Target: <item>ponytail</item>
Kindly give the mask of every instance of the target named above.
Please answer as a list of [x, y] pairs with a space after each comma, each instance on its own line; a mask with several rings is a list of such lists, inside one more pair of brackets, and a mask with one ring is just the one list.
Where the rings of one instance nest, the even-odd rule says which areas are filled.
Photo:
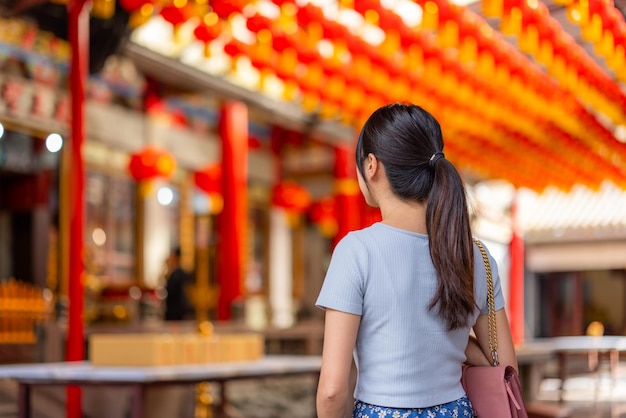
[[444, 158], [436, 158], [431, 165], [434, 172], [434, 182], [426, 203], [426, 226], [429, 237], [429, 245], [431, 257], [437, 272], [438, 280], [437, 290], [429, 306], [430, 309], [437, 309], [446, 322], [449, 331], [467, 325], [468, 318], [475, 308], [474, 291], [474, 271], [473, 244], [465, 189], [459, 174], [453, 165]]

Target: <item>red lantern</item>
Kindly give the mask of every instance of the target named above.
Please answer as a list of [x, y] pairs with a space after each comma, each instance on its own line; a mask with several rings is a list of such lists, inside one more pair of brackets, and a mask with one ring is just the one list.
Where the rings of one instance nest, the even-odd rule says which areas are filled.
[[247, 28], [252, 32], [257, 33], [264, 29], [269, 29], [271, 25], [271, 20], [264, 16], [259, 14], [254, 14], [256, 15], [251, 16], [247, 19], [246, 24]]
[[194, 172], [194, 183], [199, 189], [208, 195], [210, 206], [210, 213], [217, 214], [223, 210], [224, 202], [222, 191], [222, 170], [220, 164], [216, 163], [207, 166], [198, 171]]
[[260, 48], [251, 48], [248, 55], [251, 63], [253, 67], [257, 68], [260, 72], [268, 69], [272, 70], [271, 59], [271, 55], [270, 57], [271, 50], [268, 50]]
[[304, 7], [299, 8], [296, 14], [296, 17], [299, 25], [306, 28], [310, 24], [314, 23], [318, 23], [326, 20], [321, 9], [311, 3], [307, 3]]
[[221, 193], [222, 186], [221, 185], [222, 173], [221, 164], [211, 164], [194, 173], [194, 182], [197, 187], [201, 190], [209, 194], [214, 193]]
[[360, 0], [354, 2], [354, 10], [363, 15], [364, 15], [369, 11], [373, 11], [380, 15], [384, 10], [379, 0]]
[[322, 61], [322, 58], [318, 51], [312, 48], [305, 47], [299, 43], [296, 48], [298, 59], [301, 63], [308, 65]]
[[120, 0], [120, 6], [125, 10], [130, 13], [137, 11], [143, 6], [152, 2], [151, 0]]
[[131, 155], [128, 168], [131, 175], [137, 181], [141, 181], [148, 180], [159, 177], [168, 178], [173, 174], [176, 164], [174, 157], [167, 151], [151, 146], [149, 146]]
[[171, 5], [163, 8], [160, 13], [163, 18], [174, 26], [178, 26], [186, 22], [189, 16], [189, 9], [186, 7], [178, 7]]
[[222, 21], [218, 20], [213, 24], [208, 24], [203, 21], [194, 29], [194, 36], [200, 41], [207, 45], [218, 37], [223, 32], [224, 26]]
[[274, 33], [272, 39], [272, 46], [276, 51], [281, 53], [287, 49], [293, 47], [294, 43], [291, 38], [287, 35], [283, 33]]
[[263, 146], [262, 140], [257, 137], [252, 135], [250, 135], [248, 139], [248, 146], [249, 150], [257, 150], [261, 149]]
[[323, 235], [328, 237], [332, 237], [337, 234], [338, 226], [336, 203], [335, 198], [331, 196], [327, 196], [313, 203], [308, 211], [309, 219], [318, 226]]
[[144, 24], [153, 16], [155, 7], [154, 8], [153, 0], [120, 0], [120, 6], [130, 14], [129, 21], [129, 28], [135, 28]]
[[323, 33], [323, 37], [330, 40], [341, 40], [345, 39], [349, 37], [349, 32], [347, 28], [342, 24], [337, 22], [324, 19], [322, 22]]
[[214, 24], [208, 24], [203, 21], [194, 29], [193, 33], [197, 40], [198, 40], [204, 44], [204, 55], [208, 57], [209, 55], [209, 44], [216, 39], [221, 34], [224, 29], [224, 23], [220, 20], [218, 18]]
[[243, 44], [236, 40], [234, 39], [225, 44], [224, 48], [224, 52], [228, 55], [234, 58], [242, 54], [243, 52]]
[[294, 2], [294, 0], [272, 0], [273, 3], [280, 7], [287, 4], [293, 4]]
[[164, 7], [160, 12], [160, 15], [168, 22], [173, 25], [174, 31], [174, 37], [177, 38], [179, 29], [181, 25], [185, 23], [191, 17], [192, 13], [191, 7], [187, 5], [183, 7], [177, 7], [173, 5]]
[[219, 16], [224, 19], [228, 19], [232, 14], [237, 13], [241, 13], [247, 2], [246, 0], [211, 0], [210, 5], [213, 11]]
[[399, 15], [392, 11], [381, 7], [379, 10], [379, 27], [386, 32], [393, 30], [397, 30], [403, 26], [404, 26], [404, 23]]
[[326, 196], [315, 202], [311, 206], [309, 210], [309, 217], [312, 222], [318, 223], [324, 219], [329, 217], [336, 218], [336, 203], [334, 197], [330, 196]]
[[308, 209], [311, 203], [311, 198], [309, 192], [304, 187], [292, 182], [283, 182], [274, 187], [272, 195], [272, 202], [275, 206], [280, 207], [288, 211], [299, 214]]

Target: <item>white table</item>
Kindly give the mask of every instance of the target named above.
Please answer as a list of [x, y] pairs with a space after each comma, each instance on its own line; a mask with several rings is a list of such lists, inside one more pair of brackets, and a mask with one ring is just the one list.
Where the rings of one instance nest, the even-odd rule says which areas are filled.
[[94, 366], [87, 362], [38, 363], [32, 364], [0, 366], [0, 378], [8, 378], [16, 380], [19, 385], [18, 412], [19, 418], [31, 418], [31, 388], [36, 385], [75, 386], [95, 385], [128, 386], [133, 388], [131, 418], [144, 418], [144, 403], [145, 391], [148, 386], [159, 385], [193, 384], [203, 382], [216, 382], [222, 385], [222, 409], [226, 402], [224, 384], [229, 380], [275, 377], [308, 374], [319, 374], [321, 363], [321, 356], [266, 356], [256, 361], [167, 366], [141, 367], [114, 367]]
[[609, 368], [612, 384], [616, 383], [619, 360], [619, 353], [626, 350], [626, 337], [620, 336], [565, 336], [557, 337], [536, 339], [525, 343], [521, 346], [517, 348], [518, 355], [530, 357], [534, 353], [550, 353], [550, 355], [556, 357], [558, 366], [557, 370], [560, 381], [559, 394], [561, 401], [562, 399], [564, 386], [569, 374], [568, 367], [568, 363], [571, 358], [577, 356], [587, 356], [587, 365], [589, 373], [595, 373], [598, 369], [599, 363], [602, 358], [608, 358], [609, 362]]

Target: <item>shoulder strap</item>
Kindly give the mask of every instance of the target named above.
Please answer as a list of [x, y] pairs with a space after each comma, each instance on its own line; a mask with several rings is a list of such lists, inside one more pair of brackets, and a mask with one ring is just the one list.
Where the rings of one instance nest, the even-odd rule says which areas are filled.
[[488, 256], [481, 242], [477, 238], [472, 238], [480, 250], [481, 252], [485, 267], [487, 280], [487, 291], [488, 313], [489, 342], [489, 346], [492, 357], [492, 365], [496, 367], [499, 363], [497, 349], [498, 349], [495, 310], [495, 303], [492, 274]]

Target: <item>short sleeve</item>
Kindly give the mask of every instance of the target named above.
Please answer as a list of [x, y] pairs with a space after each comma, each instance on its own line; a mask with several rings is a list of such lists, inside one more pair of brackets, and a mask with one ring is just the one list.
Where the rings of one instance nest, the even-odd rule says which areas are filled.
[[362, 315], [363, 307], [363, 282], [366, 259], [363, 246], [352, 234], [348, 234], [335, 247], [320, 293], [316, 302], [316, 306], [322, 309], [332, 309], [356, 315]]
[[505, 307], [505, 302], [503, 293], [501, 285], [501, 280], [500, 278], [497, 264], [493, 258], [490, 258], [490, 262], [492, 266], [492, 274], [494, 282], [494, 290], [495, 310], [497, 311]]

